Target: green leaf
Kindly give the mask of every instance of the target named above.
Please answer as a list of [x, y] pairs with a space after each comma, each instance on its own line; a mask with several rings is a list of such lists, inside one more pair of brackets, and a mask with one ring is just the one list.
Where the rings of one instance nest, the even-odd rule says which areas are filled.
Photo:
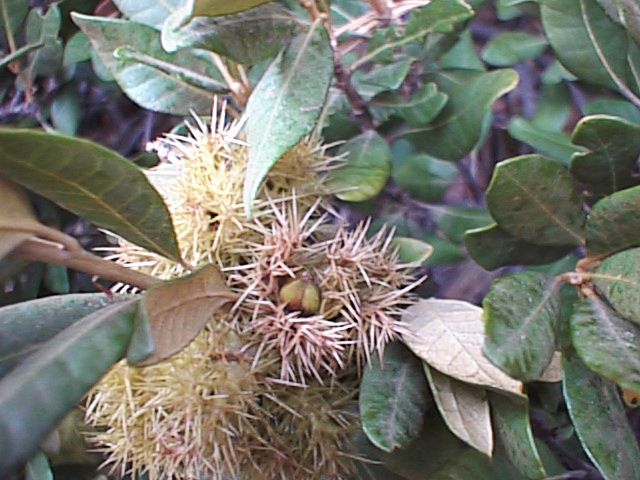
[[178, 115], [187, 115], [192, 111], [202, 114], [210, 113], [215, 92], [223, 92], [227, 89], [213, 63], [211, 53], [198, 50], [184, 50], [174, 53], [165, 53], [160, 43], [160, 33], [148, 26], [125, 20], [95, 17], [73, 13], [72, 19], [90, 39], [101, 60], [125, 93], [135, 102], [144, 108], [156, 111]]
[[115, 152], [86, 140], [30, 130], [16, 129], [0, 129], [0, 167], [4, 175], [95, 224], [119, 235], [134, 243], [172, 259], [179, 260], [180, 256], [170, 216], [160, 196], [150, 184], [141, 170]]
[[25, 480], [54, 480], [53, 472], [51, 470], [47, 456], [41, 451], [39, 451], [30, 458], [25, 467]]
[[640, 391], [640, 327], [621, 317], [619, 313], [615, 311], [600, 299], [595, 297], [582, 300], [575, 305], [570, 320], [571, 334], [573, 345], [579, 355], [589, 368], [626, 389], [636, 392]]
[[187, 3], [192, 5], [193, 16], [219, 16], [232, 14], [253, 8], [268, 2], [272, 0], [235, 0], [231, 2], [227, 0], [188, 0]]
[[476, 50], [474, 42], [468, 29], [459, 35], [457, 43], [440, 59], [440, 68], [444, 70], [459, 69], [485, 71], [486, 69]]
[[249, 152], [249, 157], [244, 188], [244, 206], [248, 216], [252, 215], [252, 204], [265, 177], [280, 157], [312, 131], [322, 110], [333, 75], [333, 54], [326, 31], [317, 22], [307, 33], [297, 35], [290, 44], [271, 64], [256, 86], [247, 104], [245, 114], [247, 118], [246, 133]]
[[425, 82], [435, 82], [439, 90], [448, 96], [449, 100], [441, 112], [430, 125], [417, 128], [411, 128], [406, 131], [406, 137], [421, 151], [443, 160], [456, 161], [468, 154], [480, 140], [483, 120], [489, 111], [491, 106], [496, 99], [515, 88], [519, 77], [514, 70], [506, 69], [487, 72], [468, 71], [464, 70], [443, 71], [427, 76]]
[[[54, 336], [80, 319], [110, 304], [107, 295], [100, 293], [93, 294], [74, 294], [54, 296], [11, 305], [0, 308], [0, 376], [4, 375], [13, 368], [27, 356], [33, 353]], [[119, 296], [114, 299], [119, 302], [125, 298]]]
[[409, 350], [397, 341], [386, 347], [383, 362], [376, 358], [364, 372], [360, 388], [359, 403], [362, 426], [370, 441], [377, 447], [388, 452], [407, 446], [419, 435], [425, 413], [430, 405], [430, 398], [421, 363]]
[[413, 154], [394, 161], [391, 174], [394, 181], [401, 189], [418, 199], [428, 202], [435, 202], [441, 200], [443, 195], [452, 185], [458, 174], [458, 169], [450, 162], [436, 159], [428, 155], [420, 154]]
[[417, 239], [405, 237], [395, 237], [392, 242], [393, 247], [398, 249], [398, 258], [401, 263], [421, 265], [425, 263], [430, 258], [433, 253], [434, 249], [430, 244]]
[[589, 457], [598, 468], [606, 480], [615, 480], [640, 478], [640, 455], [635, 436], [628, 424], [626, 414], [615, 385], [591, 372], [576, 356], [563, 358], [564, 378], [563, 386], [565, 401], [579, 439]]
[[427, 83], [408, 100], [394, 103], [392, 107], [395, 113], [404, 119], [410, 126], [415, 127], [423, 126], [430, 122], [441, 112], [448, 100], [448, 96], [437, 90], [437, 86], [433, 83]]
[[509, 459], [527, 479], [536, 480], [541, 480], [548, 477], [539, 454], [531, 428], [527, 404], [522, 402], [515, 402], [504, 396], [489, 392], [489, 398], [496, 432], [500, 437], [504, 446]]
[[626, 250], [611, 256], [602, 262], [592, 273], [591, 280], [605, 298], [622, 317], [640, 326], [640, 247]]
[[549, 84], [544, 84], [541, 91], [535, 113], [531, 120], [531, 125], [547, 131], [562, 131], [570, 116], [573, 106], [570, 93], [565, 83], [553, 83]]
[[559, 286], [544, 275], [533, 272], [525, 272], [498, 278], [492, 285], [482, 304], [484, 309], [485, 335], [484, 352], [491, 361], [512, 377], [526, 382], [535, 380], [541, 376], [551, 361], [556, 347], [556, 336], [560, 314], [560, 299]]
[[348, 141], [339, 148], [338, 156], [346, 155], [345, 164], [331, 172], [327, 181], [330, 188], [336, 192], [336, 196], [344, 201], [359, 202], [375, 197], [384, 188], [391, 173], [391, 151], [385, 140], [374, 130], [369, 130]]
[[566, 255], [573, 247], [564, 247], [542, 246], [518, 239], [494, 223], [488, 226], [467, 231], [464, 236], [464, 243], [469, 254], [480, 266], [487, 270], [494, 270], [500, 267], [511, 265], [537, 265], [550, 263]]
[[23, 74], [30, 82], [37, 76], [54, 76], [58, 71], [62, 62], [63, 48], [61, 40], [58, 37], [61, 25], [61, 14], [58, 6], [54, 4], [47, 11], [43, 16], [37, 9], [32, 9], [29, 13], [26, 24], [26, 40], [29, 45], [39, 44], [43, 45], [29, 54], [28, 65]]
[[162, 45], [169, 53], [184, 48], [199, 48], [212, 51], [227, 57], [238, 63], [251, 65], [273, 57], [281, 50], [302, 27], [300, 21], [280, 5], [272, 3], [237, 14], [220, 17], [194, 17], [186, 23], [179, 15], [173, 16], [162, 27]]
[[456, 243], [462, 242], [466, 231], [470, 229], [477, 228], [486, 224], [492, 220], [486, 209], [482, 208], [458, 206], [454, 205], [434, 205], [432, 204], [425, 207], [429, 212], [433, 220], [446, 237]]
[[381, 92], [397, 90], [401, 86], [409, 71], [413, 60], [402, 60], [395, 63], [381, 66], [377, 66], [367, 73], [361, 70], [356, 71], [352, 76], [352, 82], [357, 91], [365, 100], [369, 100]]
[[605, 256], [630, 247], [640, 245], [640, 220], [638, 213], [640, 206], [640, 186], [616, 192], [604, 198], [596, 203], [590, 213], [586, 223], [587, 251], [590, 256]]
[[9, 30], [12, 34], [16, 32], [23, 22], [26, 17], [29, 10], [29, 4], [28, 0], [0, 0], [0, 32], [4, 37], [6, 34], [6, 26], [9, 25]]
[[600, 114], [618, 117], [625, 119], [633, 123], [640, 124], [640, 109], [639, 109], [631, 103], [621, 99], [601, 98], [592, 101], [585, 105], [584, 110], [584, 115], [596, 115]]
[[51, 292], [57, 294], [68, 294], [70, 291], [70, 285], [68, 272], [66, 267], [59, 265], [54, 265], [48, 264], [45, 268], [44, 278], [43, 281], [46, 288]]
[[91, 44], [88, 37], [82, 32], [78, 31], [65, 43], [63, 57], [63, 66], [67, 67], [76, 63], [91, 60]]
[[[584, 81], [619, 90], [622, 94], [634, 96], [630, 86], [635, 84], [627, 59], [631, 48], [635, 48], [622, 27], [611, 20], [595, 0], [542, 0], [541, 14], [545, 32], [560, 62], [572, 73]], [[636, 86], [633, 90], [638, 91]]]
[[494, 37], [486, 44], [482, 53], [483, 60], [491, 65], [500, 67], [511, 66], [538, 57], [545, 50], [547, 43], [544, 38], [524, 32], [505, 32], [499, 34]]
[[50, 432], [69, 410], [75, 406], [92, 386], [104, 375], [115, 362], [122, 358], [126, 350], [133, 327], [133, 319], [137, 300], [131, 300], [106, 307], [84, 318], [54, 337], [41, 348], [0, 381], [0, 443], [3, 447], [3, 453], [0, 457], [0, 474], [6, 476], [23, 463], [35, 452], [43, 438]]
[[82, 108], [78, 94], [72, 86], [67, 86], [60, 91], [56, 96], [51, 105], [51, 120], [53, 125], [60, 133], [71, 136], [75, 135], [79, 127], [82, 114]]
[[177, 10], [185, 2], [181, 0], [112, 0], [117, 7], [129, 20], [150, 26], [158, 30], [160, 30], [167, 17]]
[[634, 178], [633, 171], [640, 153], [640, 125], [629, 122], [621, 118], [603, 115], [595, 115], [582, 118], [575, 128], [572, 137], [573, 143], [585, 147], [587, 151], [574, 154], [571, 163], [571, 172], [576, 179], [585, 184], [591, 192], [608, 194], [637, 184], [638, 180]]
[[456, 436], [475, 449], [490, 458], [493, 451], [493, 432], [491, 426], [491, 419], [486, 389], [465, 383], [432, 369], [425, 363], [424, 367], [435, 402], [441, 415], [448, 427]]
[[509, 134], [514, 138], [530, 145], [540, 153], [557, 160], [566, 166], [569, 166], [572, 156], [582, 150], [572, 144], [569, 135], [561, 131], [552, 131], [542, 128], [523, 118], [515, 116], [509, 123], [508, 128]]
[[585, 215], [582, 209], [582, 196], [568, 171], [556, 162], [538, 155], [524, 155], [500, 162], [496, 167], [486, 195], [487, 203], [492, 216], [500, 227], [520, 239], [539, 245], [555, 246], [572, 245], [579, 245], [584, 243], [583, 227]]
[[394, 35], [393, 38], [385, 39], [377, 46], [356, 61], [352, 66], [352, 71], [372, 60], [383, 58], [395, 50], [405, 45], [423, 40], [426, 35], [436, 32], [441, 33], [451, 32], [456, 25], [468, 19], [473, 15], [473, 11], [466, 2], [459, 0], [434, 0], [421, 8], [415, 9], [412, 13], [403, 35]]

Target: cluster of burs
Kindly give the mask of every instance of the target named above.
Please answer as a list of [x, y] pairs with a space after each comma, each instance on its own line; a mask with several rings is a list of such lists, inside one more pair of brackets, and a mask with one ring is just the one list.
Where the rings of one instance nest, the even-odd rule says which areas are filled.
[[[148, 174], [169, 207], [184, 258], [193, 265], [217, 264], [238, 299], [231, 307], [215, 314], [203, 332], [183, 351], [163, 363], [138, 369], [121, 362], [92, 390], [86, 403], [87, 422], [96, 427], [90, 437], [94, 446], [105, 453], [109, 464], [120, 474], [146, 475], [150, 479], [350, 479], [359, 457], [351, 443], [359, 428], [357, 402], [359, 377], [369, 361], [402, 333], [401, 312], [412, 299], [411, 266], [399, 264], [389, 233], [383, 229], [372, 235], [366, 221], [350, 229], [332, 209], [328, 201], [331, 194], [323, 180], [339, 160], [329, 158], [318, 140], [306, 139], [285, 155], [269, 173], [256, 200], [251, 220], [245, 214], [242, 194], [248, 155], [238, 124], [227, 126], [213, 120], [209, 126], [196, 119], [187, 136], [169, 136], [155, 142], [163, 162]], [[184, 276], [183, 266], [122, 241], [114, 253], [117, 261], [161, 278]]]

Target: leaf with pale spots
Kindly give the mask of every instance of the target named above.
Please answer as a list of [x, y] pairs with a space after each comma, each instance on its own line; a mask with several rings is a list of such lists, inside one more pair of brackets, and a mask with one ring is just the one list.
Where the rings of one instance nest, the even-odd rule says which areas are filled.
[[426, 299], [405, 310], [402, 318], [408, 330], [403, 339], [412, 351], [429, 365], [443, 373], [461, 381], [520, 396], [522, 395], [522, 383], [508, 376], [496, 367], [483, 355], [482, 348], [484, 337], [484, 327], [481, 308], [464, 301], [440, 299]]

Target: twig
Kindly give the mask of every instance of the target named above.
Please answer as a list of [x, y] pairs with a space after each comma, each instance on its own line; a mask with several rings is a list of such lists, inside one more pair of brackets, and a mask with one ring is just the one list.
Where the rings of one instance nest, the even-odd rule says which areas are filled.
[[334, 70], [337, 87], [344, 92], [352, 108], [353, 114], [363, 131], [371, 130], [375, 128], [375, 124], [367, 103], [361, 95], [357, 91], [353, 85], [351, 79], [351, 74], [342, 64], [337, 50], [334, 50]]
[[75, 270], [101, 277], [108, 280], [126, 283], [141, 289], [146, 289], [160, 281], [156, 278], [123, 266], [96, 256], [82, 249], [73, 251], [67, 250], [60, 244], [36, 238], [29, 238], [12, 251], [12, 255], [32, 261], [38, 261], [62, 265]]

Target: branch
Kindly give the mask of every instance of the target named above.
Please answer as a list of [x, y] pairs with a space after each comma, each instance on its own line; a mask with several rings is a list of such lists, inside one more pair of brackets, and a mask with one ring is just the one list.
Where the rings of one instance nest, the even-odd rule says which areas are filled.
[[146, 289], [160, 281], [156, 278], [104, 259], [94, 255], [82, 249], [72, 251], [64, 249], [63, 245], [36, 238], [29, 238], [12, 251], [12, 255], [31, 261], [38, 261], [66, 266], [71, 269], [98, 276], [108, 280], [126, 283], [141, 289]]
[[334, 52], [334, 70], [337, 87], [344, 92], [352, 108], [353, 114], [363, 131], [375, 129], [374, 120], [372, 116], [367, 103], [357, 91], [351, 81], [351, 73], [343, 66], [337, 48]]

